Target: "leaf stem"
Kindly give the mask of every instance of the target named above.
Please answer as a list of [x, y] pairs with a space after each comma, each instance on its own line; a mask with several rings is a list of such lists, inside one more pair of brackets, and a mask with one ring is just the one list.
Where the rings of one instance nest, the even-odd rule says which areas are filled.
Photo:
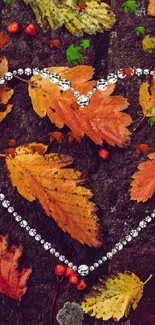
[[137, 125], [133, 130], [133, 132], [137, 130], [146, 117], [147, 116], [143, 116], [143, 117]]
[[31, 84], [31, 81], [24, 79], [23, 78], [16, 75], [14, 75], [15, 78], [19, 80], [28, 84]]
[[55, 305], [56, 299], [58, 294], [58, 290], [62, 281], [64, 280], [64, 277], [59, 280], [58, 276], [57, 278], [57, 282], [54, 293], [53, 297], [52, 302], [50, 313], [50, 324], [52, 325], [53, 323], [53, 312]]
[[146, 281], [144, 282], [144, 286], [153, 276], [153, 274], [150, 274], [150, 275]]

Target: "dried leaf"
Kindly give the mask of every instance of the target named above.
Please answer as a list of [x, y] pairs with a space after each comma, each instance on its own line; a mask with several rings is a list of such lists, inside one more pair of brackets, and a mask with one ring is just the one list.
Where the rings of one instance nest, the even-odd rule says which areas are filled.
[[155, 16], [155, 0], [149, 0], [148, 11], [149, 12], [147, 12], [149, 16]]
[[72, 237], [81, 243], [96, 247], [100, 245], [99, 238], [99, 227], [97, 223], [97, 217], [95, 213], [96, 207], [94, 203], [89, 200], [92, 196], [91, 191], [78, 184], [82, 184], [81, 173], [71, 168], [64, 168], [70, 165], [73, 161], [71, 157], [54, 153], [42, 155], [42, 152], [46, 152], [47, 146], [42, 144], [32, 143], [15, 148], [17, 149], [13, 158], [11, 154], [6, 157], [6, 163], [9, 176], [13, 186], [16, 186], [19, 193], [25, 198], [31, 202], [37, 199], [40, 203], [48, 216], [53, 217], [62, 230], [69, 233]]
[[143, 83], [140, 87], [139, 96], [139, 101], [142, 108], [142, 109], [144, 116], [149, 117], [155, 116], [155, 80], [153, 77], [151, 84], [150, 84], [147, 82]]
[[[29, 86], [29, 94], [31, 98], [33, 107], [36, 113], [41, 117], [45, 117], [46, 113], [50, 119], [57, 127], [62, 128], [66, 124], [71, 130], [75, 138], [83, 137], [85, 133], [97, 144], [101, 145], [104, 140], [113, 146], [117, 145], [123, 147], [124, 143], [130, 141], [130, 132], [127, 128], [132, 122], [130, 115], [122, 112], [128, 105], [127, 100], [121, 96], [110, 96], [114, 89], [114, 85], [109, 84], [107, 89], [104, 92], [96, 91], [90, 100], [90, 103], [87, 108], [83, 109], [78, 106], [75, 96], [69, 91], [60, 92], [59, 85], [50, 82], [49, 78], [43, 78], [40, 76], [35, 76], [31, 78], [31, 83]], [[58, 72], [61, 76], [61, 78], [70, 79], [73, 88], [81, 94], [87, 94], [88, 91], [92, 91], [93, 87], [97, 84], [95, 80], [88, 81], [92, 78], [94, 70], [91, 66], [78, 66], [74, 68], [49, 68], [50, 72]]]
[[62, 133], [60, 132], [54, 131], [56, 132], [50, 132], [48, 135], [50, 136], [50, 140], [49, 138], [50, 142], [53, 142], [55, 140], [59, 143], [61, 143], [64, 137]]
[[139, 154], [144, 153], [146, 156], [149, 152], [149, 146], [147, 144], [139, 143], [141, 144], [137, 144], [136, 147], [136, 153]]
[[85, 0], [85, 6], [82, 6], [82, 10], [71, 0], [63, 0], [61, 3], [56, 0], [49, 1], [45, 0], [28, 0], [23, 0], [28, 4], [30, 4], [36, 16], [36, 18], [41, 27], [45, 27], [47, 21], [51, 28], [55, 30], [56, 29], [64, 24], [69, 31], [73, 34], [77, 36], [82, 36], [84, 32], [92, 35], [98, 32], [102, 33], [104, 30], [108, 30], [112, 27], [115, 22], [115, 16], [108, 4], [100, 1], [90, 0]]
[[150, 37], [150, 35], [146, 35], [142, 42], [143, 47], [144, 51], [151, 53], [152, 53], [152, 52], [155, 48], [155, 37]]
[[[8, 104], [8, 102], [12, 96], [14, 92], [14, 90], [7, 87], [5, 82], [5, 84], [0, 85], [0, 123], [4, 119], [9, 112], [11, 112], [13, 106], [12, 104]], [[3, 58], [0, 58], [0, 77], [3, 77], [4, 75], [8, 70], [8, 63], [5, 57], [1, 57]]]
[[0, 47], [3, 47], [7, 45], [8, 44], [9, 36], [5, 34], [2, 32], [0, 32]]
[[89, 293], [85, 295], [84, 300], [82, 304], [82, 308], [85, 313], [89, 313], [91, 317], [95, 316], [95, 318], [102, 318], [103, 320], [107, 320], [113, 317], [115, 320], [119, 321], [123, 316], [128, 317], [129, 312], [131, 307], [135, 310], [143, 294], [143, 289], [144, 285], [150, 278], [143, 283], [134, 273], [128, 272], [127, 271], [123, 273], [118, 273], [113, 277], [108, 277], [105, 279], [103, 278], [99, 280], [99, 283], [91, 288]]
[[54, 39], [50, 41], [49, 40], [49, 44], [52, 49], [53, 45], [54, 47], [59, 48], [60, 46], [60, 41], [58, 39]]
[[24, 268], [23, 267], [22, 271], [17, 271], [18, 263], [22, 253], [22, 249], [17, 247], [13, 245], [10, 249], [8, 249], [8, 245], [7, 238], [1, 235], [0, 236], [0, 292], [9, 296], [10, 297], [20, 301], [27, 290], [26, 284], [29, 277], [33, 270]]
[[155, 190], [155, 153], [152, 153], [147, 156], [151, 159], [147, 161], [140, 163], [137, 168], [138, 168], [139, 171], [134, 173], [132, 177], [134, 179], [131, 184], [132, 187], [131, 192], [131, 198], [132, 200], [136, 200], [138, 202], [144, 202], [151, 198]]

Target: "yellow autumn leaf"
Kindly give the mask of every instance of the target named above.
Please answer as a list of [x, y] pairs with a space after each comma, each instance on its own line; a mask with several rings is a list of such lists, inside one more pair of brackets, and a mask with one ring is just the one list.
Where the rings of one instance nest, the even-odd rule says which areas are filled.
[[148, 10], [147, 14], [148, 12], [148, 15], [153, 16], [155, 17], [155, 0], [149, 0]]
[[[4, 119], [9, 112], [11, 112], [13, 106], [12, 104], [8, 104], [8, 102], [12, 96], [14, 92], [14, 90], [7, 87], [5, 82], [4, 84], [0, 85], [0, 123]], [[3, 58], [0, 58], [0, 77], [4, 77], [4, 74], [8, 72], [8, 62], [6, 58], [5, 57], [1, 57]]]
[[123, 273], [118, 273], [113, 277], [109, 277], [100, 279], [98, 284], [92, 287], [89, 293], [85, 295], [84, 299], [82, 303], [82, 308], [85, 313], [89, 313], [91, 317], [95, 316], [96, 319], [102, 318], [103, 320], [107, 320], [113, 318], [118, 321], [124, 316], [128, 317], [131, 307], [135, 310], [143, 294], [143, 290], [144, 284], [153, 276], [151, 275], [144, 283], [133, 273], [126, 271]]
[[153, 77], [151, 84], [150, 84], [147, 82], [143, 83], [140, 87], [139, 96], [139, 101], [142, 108], [143, 114], [148, 117], [155, 116], [155, 80]]
[[37, 199], [40, 203], [48, 216], [53, 217], [62, 230], [69, 233], [72, 237], [81, 243], [96, 247], [100, 245], [99, 236], [99, 226], [97, 222], [98, 220], [95, 213], [96, 207], [94, 203], [90, 201], [93, 192], [80, 185], [83, 183], [81, 176], [81, 172], [77, 171], [72, 168], [66, 168], [73, 162], [72, 158], [66, 155], [61, 155], [56, 153], [44, 154], [48, 147], [42, 144], [32, 143], [17, 147], [12, 154], [8, 152], [6, 155], [6, 164], [9, 176], [13, 186], [17, 187], [18, 192], [25, 198], [31, 202]]
[[144, 51], [152, 53], [152, 52], [155, 48], [155, 37], [150, 37], [150, 35], [146, 35], [142, 42], [143, 47]]

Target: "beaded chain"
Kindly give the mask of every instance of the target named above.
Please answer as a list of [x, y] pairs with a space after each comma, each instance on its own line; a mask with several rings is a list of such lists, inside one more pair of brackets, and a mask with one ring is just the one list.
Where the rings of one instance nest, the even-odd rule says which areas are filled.
[[55, 256], [61, 262], [62, 262], [70, 267], [75, 271], [76, 271], [82, 276], [86, 276], [91, 272], [92, 272], [105, 262], [112, 259], [114, 255], [118, 253], [120, 251], [130, 242], [136, 237], [138, 236], [142, 229], [146, 228], [151, 221], [155, 218], [155, 209], [151, 215], [152, 216], [147, 216], [139, 222], [139, 224], [137, 228], [133, 229], [131, 229], [130, 233], [125, 236], [124, 239], [119, 242], [115, 244], [115, 246], [112, 250], [108, 252], [93, 264], [89, 266], [85, 264], [82, 264], [78, 266], [75, 265], [70, 261], [65, 257], [67, 256], [62, 255], [51, 246], [53, 245], [49, 242], [47, 242], [40, 236], [42, 235], [38, 234], [36, 229], [32, 228], [28, 225], [28, 222], [19, 215], [11, 205], [10, 201], [8, 201], [3, 193], [0, 193], [0, 200], [2, 207], [6, 208], [8, 212], [8, 213], [12, 214], [15, 220], [19, 225], [20, 227], [24, 229], [28, 232], [29, 236], [34, 237], [34, 239], [42, 245], [45, 251], [47, 251], [51, 254]]
[[[107, 80], [105, 79], [100, 79], [96, 81], [96, 87], [93, 88], [92, 91], [88, 91], [87, 95], [82, 95], [77, 91], [73, 88], [71, 86], [71, 82], [67, 79], [61, 79], [60, 75], [57, 73], [50, 73], [49, 69], [43, 68], [45, 69], [40, 70], [37, 68], [32, 69], [30, 68], [23, 69], [19, 68], [18, 70], [14, 70], [10, 72], [5, 73], [4, 77], [0, 77], [0, 84], [4, 84], [6, 82], [4, 81], [9, 81], [13, 79], [16, 75], [22, 76], [24, 73], [26, 76], [42, 74], [40, 75], [44, 78], [48, 77], [52, 84], [59, 84], [60, 90], [65, 91], [70, 90], [77, 99], [77, 104], [82, 108], [84, 108], [88, 106], [90, 102], [90, 99], [97, 90], [100, 91], [104, 91], [108, 88], [108, 84], [114, 84], [116, 83], [118, 79], [123, 79], [128, 75], [124, 73], [123, 69], [120, 69], [114, 73], [109, 73], [107, 76]], [[143, 76], [144, 75], [146, 76], [150, 75], [154, 77], [155, 79], [155, 71], [147, 69], [147, 68], [142, 69], [140, 68], [128, 68], [130, 72], [130, 76], [134, 76], [135, 75], [139, 77]]]

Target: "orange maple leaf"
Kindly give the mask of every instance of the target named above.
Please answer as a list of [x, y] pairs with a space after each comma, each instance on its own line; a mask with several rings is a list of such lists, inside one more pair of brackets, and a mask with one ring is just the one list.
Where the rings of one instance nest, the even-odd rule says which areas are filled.
[[66, 155], [62, 155], [55, 153], [41, 155], [34, 149], [42, 146], [42, 152], [47, 150], [47, 146], [43, 145], [44, 144], [31, 143], [16, 148], [15, 156], [7, 155], [6, 160], [6, 164], [9, 176], [13, 186], [16, 186], [19, 193], [25, 198], [31, 202], [37, 198], [48, 216], [53, 217], [62, 230], [69, 233], [72, 237], [81, 243], [96, 247], [100, 245], [99, 236], [99, 226], [97, 222], [98, 220], [95, 213], [96, 207], [94, 203], [89, 200], [92, 196], [92, 192], [81, 185], [83, 182], [81, 172], [75, 170], [71, 168], [66, 168], [73, 162], [72, 158]]
[[55, 139], [58, 143], [62, 143], [62, 141], [64, 137], [62, 133], [57, 131], [53, 132], [51, 132], [48, 134], [50, 138], [50, 140], [49, 138], [50, 142], [53, 142]]
[[136, 153], [139, 154], [144, 153], [146, 156], [149, 152], [149, 146], [147, 144], [139, 143], [141, 144], [137, 144], [136, 147]]
[[9, 250], [8, 247], [7, 237], [0, 235], [0, 292], [9, 296], [10, 297], [20, 301], [27, 290], [26, 284], [32, 271], [29, 267], [29, 269], [23, 268], [21, 272], [17, 270], [19, 260], [21, 256], [22, 252], [22, 251], [21, 247], [17, 248], [17, 247], [13, 245]]
[[132, 200], [136, 200], [138, 202], [144, 202], [151, 198], [155, 190], [155, 153], [153, 153], [148, 155], [148, 157], [151, 159], [138, 165], [138, 170], [140, 171], [135, 172], [132, 177], [134, 179], [132, 182], [131, 187], [132, 185], [131, 194], [131, 198]]
[[5, 47], [3, 46], [7, 45], [9, 38], [10, 37], [2, 32], [0, 32], [0, 47]]
[[149, 12], [147, 12], [149, 16], [155, 16], [155, 0], [149, 0], [148, 11]]
[[[124, 143], [130, 141], [130, 132], [127, 128], [132, 122], [130, 115], [122, 112], [128, 105], [127, 100], [121, 96], [110, 96], [114, 90], [115, 86], [111, 84], [108, 84], [108, 88], [104, 91], [96, 91], [90, 100], [90, 105], [86, 108], [80, 108], [77, 104], [76, 99], [70, 91], [66, 91], [62, 92], [57, 84], [51, 83], [48, 78], [43, 78], [40, 76], [33, 76], [29, 88], [29, 94], [31, 98], [33, 107], [36, 113], [41, 117], [45, 117], [46, 113], [50, 119], [57, 127], [62, 128], [66, 124], [77, 138], [82, 137], [86, 134], [97, 144], [101, 145], [104, 140], [113, 146], [117, 145], [123, 147]], [[56, 72], [60, 74], [62, 79], [67, 79], [71, 81], [71, 86], [81, 94], [86, 94], [93, 89], [96, 84], [95, 80], [88, 81], [93, 77], [94, 69], [89, 66], [78, 66], [73, 68], [58, 68], [56, 67], [48, 69], [51, 73]]]
[[[11, 112], [13, 106], [12, 104], [8, 104], [8, 102], [12, 96], [14, 92], [14, 90], [7, 87], [5, 82], [4, 84], [0, 85], [0, 122], [4, 119], [9, 112]], [[0, 77], [3, 77], [4, 75], [8, 70], [8, 62], [5, 57], [1, 57], [3, 58], [0, 58]]]
[[58, 39], [54, 39], [50, 41], [49, 40], [49, 44], [51, 48], [54, 47], [59, 48], [61, 43], [60, 42]]
[[123, 70], [123, 76], [128, 75], [129, 77], [133, 76], [133, 69], [131, 68], [125, 68], [121, 69]]

